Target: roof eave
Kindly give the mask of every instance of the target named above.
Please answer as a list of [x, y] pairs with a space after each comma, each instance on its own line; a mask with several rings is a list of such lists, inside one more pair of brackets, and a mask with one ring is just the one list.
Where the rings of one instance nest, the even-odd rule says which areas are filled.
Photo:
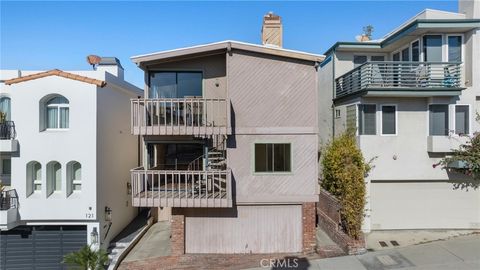
[[131, 57], [131, 60], [141, 68], [145, 68], [149, 63], [178, 58], [180, 57], [195, 56], [206, 54], [226, 52], [231, 49], [235, 49], [255, 52], [265, 54], [297, 59], [314, 62], [320, 62], [324, 60], [325, 56], [284, 49], [277, 48], [232, 41], [225, 41], [223, 42], [215, 43], [166, 51], [155, 53]]

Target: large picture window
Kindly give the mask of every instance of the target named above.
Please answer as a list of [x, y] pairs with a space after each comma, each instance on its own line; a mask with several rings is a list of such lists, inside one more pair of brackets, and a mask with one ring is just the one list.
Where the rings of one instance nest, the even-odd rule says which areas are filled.
[[291, 172], [291, 144], [281, 143], [257, 143], [254, 150], [255, 166], [255, 172], [260, 173], [287, 172]]
[[203, 77], [201, 72], [150, 72], [150, 79], [149, 98], [173, 98], [196, 97], [202, 96], [202, 77]]

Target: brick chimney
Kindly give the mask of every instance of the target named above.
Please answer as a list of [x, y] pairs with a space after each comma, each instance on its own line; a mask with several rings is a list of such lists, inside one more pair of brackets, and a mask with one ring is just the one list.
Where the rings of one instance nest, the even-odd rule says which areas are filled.
[[280, 16], [276, 15], [272, 12], [267, 13], [269, 14], [264, 15], [263, 19], [262, 32], [262, 44], [271, 46], [282, 47], [282, 35], [283, 29]]

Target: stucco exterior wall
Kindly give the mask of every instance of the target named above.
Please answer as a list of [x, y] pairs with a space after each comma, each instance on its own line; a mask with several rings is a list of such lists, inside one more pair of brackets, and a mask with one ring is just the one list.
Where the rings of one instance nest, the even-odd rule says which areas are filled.
[[[10, 89], [12, 104], [12, 118], [15, 122], [20, 149], [18, 153], [12, 157], [12, 177], [11, 186], [17, 190], [19, 197], [19, 212], [22, 220], [96, 220], [96, 158], [94, 154], [96, 149], [96, 86], [55, 76], [48, 77], [9, 86], [2, 86]], [[58, 94], [67, 98], [70, 103], [70, 126], [68, 130], [50, 131], [40, 131], [40, 100], [51, 94]], [[42, 167], [42, 192], [27, 196], [26, 188], [26, 165], [31, 161], [38, 161]], [[82, 192], [67, 197], [66, 191], [67, 165], [71, 161], [79, 161], [82, 166]], [[47, 198], [46, 182], [47, 164], [51, 161], [58, 161], [62, 167], [62, 190], [57, 194], [53, 194]]]
[[[137, 167], [138, 158], [137, 153], [138, 146], [137, 137], [130, 134], [130, 98], [137, 98], [136, 94], [130, 91], [126, 91], [111, 83], [105, 87], [97, 89], [97, 143], [96, 147], [97, 157], [97, 186], [98, 190], [97, 197], [97, 215], [102, 225], [100, 230], [102, 242], [107, 243], [121, 231], [137, 214], [137, 209], [132, 207], [131, 196], [128, 192], [127, 183], [130, 183], [130, 169]], [[109, 207], [112, 211], [112, 219], [111, 227], [107, 235], [107, 231], [103, 224], [109, 225], [104, 217], [105, 213], [105, 207]]]

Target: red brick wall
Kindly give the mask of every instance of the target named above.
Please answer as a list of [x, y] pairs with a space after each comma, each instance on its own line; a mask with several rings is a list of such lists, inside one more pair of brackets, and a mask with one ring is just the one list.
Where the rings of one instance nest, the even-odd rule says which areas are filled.
[[185, 253], [185, 218], [183, 214], [172, 214], [171, 223], [171, 247], [172, 255], [181, 255]]
[[303, 233], [303, 253], [311, 253], [315, 251], [316, 243], [316, 208], [314, 202], [310, 202], [302, 204], [302, 211]]
[[320, 200], [318, 204], [318, 224], [321, 229], [326, 232], [329, 237], [341, 248], [348, 254], [352, 255], [355, 254], [361, 254], [366, 252], [365, 245], [365, 240], [363, 235], [357, 240], [350, 237], [342, 231], [340, 224], [340, 218], [339, 211], [341, 207], [337, 199], [322, 189], [320, 195]]

